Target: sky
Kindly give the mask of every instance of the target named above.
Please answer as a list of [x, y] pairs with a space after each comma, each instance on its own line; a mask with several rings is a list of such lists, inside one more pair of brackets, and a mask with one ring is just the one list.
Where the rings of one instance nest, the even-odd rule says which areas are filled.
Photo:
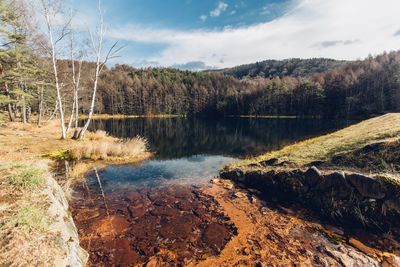
[[[107, 42], [118, 40], [124, 47], [115, 63], [123, 63], [137, 67], [158, 66], [197, 70], [228, 67], [270, 59], [326, 57], [330, 58], [352, 60], [400, 49], [400, 0], [187, 0], [101, 0], [101, 6], [105, 13], [105, 19], [107, 26]], [[97, 0], [70, 0], [75, 12], [75, 24], [83, 29], [95, 27], [97, 15]]]

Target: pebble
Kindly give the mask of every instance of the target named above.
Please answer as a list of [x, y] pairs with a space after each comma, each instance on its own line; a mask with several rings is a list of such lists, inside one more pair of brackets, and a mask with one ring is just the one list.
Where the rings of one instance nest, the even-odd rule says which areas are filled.
[[247, 196], [245, 193], [241, 192], [235, 192], [234, 195], [235, 197], [240, 198], [246, 198]]
[[242, 253], [244, 255], [249, 255], [250, 253], [250, 249], [248, 247], [244, 247], [246, 248], [243, 248]]

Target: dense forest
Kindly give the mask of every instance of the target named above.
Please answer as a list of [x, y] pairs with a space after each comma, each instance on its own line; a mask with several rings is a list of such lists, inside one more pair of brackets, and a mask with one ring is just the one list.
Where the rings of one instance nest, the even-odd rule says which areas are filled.
[[250, 64], [242, 65], [236, 67], [219, 70], [216, 71], [235, 77], [239, 79], [248, 78], [255, 78], [259, 77], [264, 78], [269, 78], [289, 76], [298, 77], [306, 77], [318, 73], [322, 73], [342, 66], [350, 62], [323, 58], [302, 59], [296, 58], [291, 59], [279, 60], [267, 60]]
[[[114, 45], [107, 51], [100, 51], [96, 48], [103, 48], [101, 35], [97, 36], [98, 43], [91, 50], [73, 39], [73, 30], [68, 24], [59, 29], [48, 20], [47, 32], [35, 32], [35, 28], [28, 24], [29, 9], [19, 6], [14, 6], [7, 2], [0, 2], [1, 31], [0, 62], [0, 121], [6, 119], [28, 121], [32, 114], [37, 115], [39, 125], [42, 119], [57, 117], [61, 120], [63, 136], [74, 126], [77, 132], [79, 114], [105, 113], [110, 114], [177, 114], [211, 116], [242, 115], [318, 116], [333, 117], [361, 117], [400, 110], [400, 52], [384, 53], [378, 56], [350, 62], [322, 59], [311, 59], [307, 60], [295, 59], [279, 61], [270, 60], [220, 71], [193, 72], [169, 68], [153, 68], [139, 69], [126, 65], [116, 65], [110, 68], [106, 61], [120, 50]], [[59, 9], [47, 6], [43, 3], [45, 12], [54, 11], [56, 15]], [[53, 40], [58, 33], [58, 38], [64, 42], [62, 46]], [[63, 29], [69, 29], [67, 33]]]

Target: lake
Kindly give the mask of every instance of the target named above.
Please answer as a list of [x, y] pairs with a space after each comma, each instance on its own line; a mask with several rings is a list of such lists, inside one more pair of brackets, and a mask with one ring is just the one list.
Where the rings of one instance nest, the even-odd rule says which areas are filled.
[[292, 143], [312, 137], [328, 133], [348, 125], [347, 121], [321, 119], [288, 119], [254, 118], [233, 118], [209, 119], [179, 117], [175, 118], [143, 118], [94, 120], [90, 130], [104, 130], [110, 135], [122, 138], [131, 138], [137, 136], [145, 137], [148, 141], [150, 151], [154, 153], [154, 158], [138, 165], [121, 165], [109, 166], [101, 171], [101, 177], [104, 181], [106, 190], [117, 190], [132, 186], [155, 186], [176, 183], [203, 184], [207, 182], [214, 176], [218, 174], [218, 170], [225, 165], [244, 158], [257, 155], [280, 148]]

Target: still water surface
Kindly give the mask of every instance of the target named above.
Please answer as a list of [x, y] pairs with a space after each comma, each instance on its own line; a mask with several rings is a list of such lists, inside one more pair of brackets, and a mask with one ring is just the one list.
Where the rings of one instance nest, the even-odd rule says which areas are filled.
[[[137, 165], [126, 165], [108, 166], [100, 172], [105, 192], [114, 192], [133, 187], [155, 187], [174, 183], [193, 184], [197, 185], [207, 183], [213, 176], [217, 175], [220, 168], [227, 164], [244, 158], [280, 148], [291, 143], [331, 132], [344, 127], [351, 122], [345, 121], [318, 119], [270, 119], [238, 118], [207, 119], [191, 118], [136, 118], [132, 119], [122, 119], [94, 120], [91, 130], [104, 130], [112, 136], [124, 138], [134, 137], [138, 135], [146, 138], [149, 143], [149, 148], [154, 154], [154, 158]], [[89, 174], [89, 182], [97, 183], [93, 176]]]

